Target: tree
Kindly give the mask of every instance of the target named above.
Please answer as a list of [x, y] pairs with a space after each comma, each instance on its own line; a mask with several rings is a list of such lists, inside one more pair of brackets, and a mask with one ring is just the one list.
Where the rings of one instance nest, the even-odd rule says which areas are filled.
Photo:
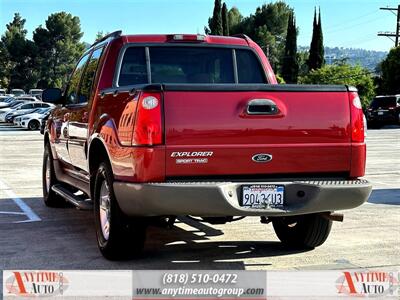
[[84, 44], [79, 41], [83, 35], [81, 31], [79, 18], [68, 13], [64, 12], [51, 14], [45, 22], [46, 28], [40, 26], [33, 32], [33, 40], [37, 46], [39, 55], [38, 58], [40, 79], [38, 85], [43, 88], [50, 87], [58, 87], [60, 88], [64, 86], [78, 59], [82, 54], [85, 48]]
[[400, 45], [399, 47], [391, 49], [385, 60], [384, 59], [380, 66], [381, 72], [381, 91], [385, 94], [400, 94]]
[[229, 36], [229, 17], [227, 8], [226, 3], [223, 3], [221, 14], [222, 20], [222, 27], [223, 35], [225, 36]]
[[96, 34], [95, 42], [99, 41], [100, 40], [104, 37], [110, 33], [108, 32], [98, 31]]
[[8, 66], [8, 60], [5, 47], [2, 41], [0, 39], [0, 88], [6, 88], [4, 87], [8, 86], [8, 75], [7, 71], [9, 67]]
[[366, 107], [375, 95], [375, 88], [373, 78], [370, 72], [358, 65], [356, 66], [352, 66], [341, 62], [340, 64], [326, 65], [318, 69], [311, 70], [309, 74], [299, 78], [299, 82], [303, 84], [332, 84], [349, 85], [357, 87], [363, 106]]
[[307, 51], [301, 51], [297, 53], [297, 59], [299, 66], [299, 76], [304, 76], [308, 74], [309, 70], [307, 63], [308, 63], [309, 52]]
[[236, 7], [232, 7], [228, 12], [229, 31], [231, 33], [235, 27], [236, 26], [242, 21], [243, 17], [239, 11]]
[[288, 83], [297, 83], [299, 68], [297, 53], [297, 34], [296, 23], [294, 13], [291, 13], [289, 16], [288, 23], [286, 41], [281, 73], [284, 80]]
[[313, 28], [313, 32], [312, 39], [310, 47], [308, 64], [309, 70], [318, 69], [320, 68], [325, 64], [324, 55], [323, 36], [321, 20], [321, 14], [319, 10], [318, 21], [317, 20], [317, 15], [316, 8], [314, 14]]
[[259, 44], [268, 57], [271, 64], [275, 71], [280, 70], [284, 51], [286, 34], [289, 15], [291, 14], [292, 10], [284, 1], [278, 1], [276, 2], [262, 5], [256, 9], [255, 14], [251, 14], [249, 17], [242, 18], [239, 12], [236, 12], [236, 16], [240, 16], [238, 23], [230, 28], [230, 34], [238, 34], [242, 33], [247, 35]]
[[213, 16], [208, 20], [209, 28], [205, 27], [205, 30], [206, 34], [219, 35], [223, 35], [222, 15], [222, 13], [221, 0], [215, 0], [213, 14]]
[[32, 88], [36, 81], [35, 64], [35, 59], [36, 49], [34, 44], [30, 41], [26, 39], [27, 30], [24, 29], [24, 27], [26, 20], [21, 17], [20, 14], [16, 13], [12, 21], [6, 25], [7, 30], [1, 39], [0, 54], [2, 62], [1, 63], [2, 70], [1, 72], [3, 77], [2, 81], [4, 84], [8, 84], [9, 88], [20, 88], [27, 89]]

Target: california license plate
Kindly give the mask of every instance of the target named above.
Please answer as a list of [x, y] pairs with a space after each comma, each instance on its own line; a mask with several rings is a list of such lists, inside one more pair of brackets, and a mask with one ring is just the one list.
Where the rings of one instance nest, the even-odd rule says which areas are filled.
[[248, 186], [242, 186], [242, 194], [241, 205], [242, 207], [257, 208], [282, 208], [284, 205], [284, 186], [276, 185], [252, 185]]

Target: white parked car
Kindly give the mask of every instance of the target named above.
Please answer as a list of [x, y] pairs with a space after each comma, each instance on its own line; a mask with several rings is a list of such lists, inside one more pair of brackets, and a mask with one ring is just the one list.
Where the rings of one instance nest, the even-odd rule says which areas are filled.
[[29, 91], [29, 95], [30, 95], [39, 99], [41, 99], [43, 91], [42, 89], [30, 89]]
[[24, 104], [25, 104], [25, 101], [19, 100], [18, 101], [14, 101], [9, 107], [7, 107], [0, 109], [0, 122], [5, 122], [6, 115], [11, 111], [12, 111], [18, 108]]
[[18, 100], [31, 101], [31, 102], [35, 101], [39, 101], [41, 100], [34, 96], [26, 95], [24, 96], [19, 96], [15, 98]]
[[38, 102], [27, 102], [16, 109], [8, 112], [5, 117], [5, 121], [8, 122], [12, 123], [15, 117], [25, 114], [30, 113], [39, 108], [43, 108], [54, 107], [54, 105], [53, 104], [41, 102], [37, 101]]
[[50, 107], [46, 108], [41, 108], [32, 113], [20, 116], [15, 118], [14, 121], [14, 125], [15, 125], [26, 128], [32, 130], [38, 130], [40, 127], [42, 119], [50, 113], [53, 108], [54, 107]]
[[0, 100], [0, 109], [1, 109], [11, 106], [14, 101], [15, 103], [16, 99], [13, 97], [5, 97], [4, 99], [2, 95], [2, 98]]
[[21, 96], [26, 94], [24, 90], [22, 89], [13, 89], [10, 91], [10, 95], [11, 94], [15, 96]]
[[6, 94], [6, 90], [4, 89], [0, 89], [0, 94], [1, 96], [5, 96]]

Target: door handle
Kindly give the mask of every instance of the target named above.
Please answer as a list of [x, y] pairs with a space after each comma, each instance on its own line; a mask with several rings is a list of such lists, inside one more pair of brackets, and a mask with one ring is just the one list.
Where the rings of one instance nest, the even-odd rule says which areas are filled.
[[269, 99], [253, 99], [248, 102], [246, 111], [248, 115], [276, 115], [280, 113], [279, 109], [274, 101]]

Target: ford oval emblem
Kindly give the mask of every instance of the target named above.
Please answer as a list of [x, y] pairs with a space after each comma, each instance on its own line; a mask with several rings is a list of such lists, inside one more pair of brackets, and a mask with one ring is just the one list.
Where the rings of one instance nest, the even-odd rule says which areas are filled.
[[256, 162], [262, 163], [269, 162], [272, 160], [272, 155], [270, 154], [255, 154], [252, 158], [253, 161]]

